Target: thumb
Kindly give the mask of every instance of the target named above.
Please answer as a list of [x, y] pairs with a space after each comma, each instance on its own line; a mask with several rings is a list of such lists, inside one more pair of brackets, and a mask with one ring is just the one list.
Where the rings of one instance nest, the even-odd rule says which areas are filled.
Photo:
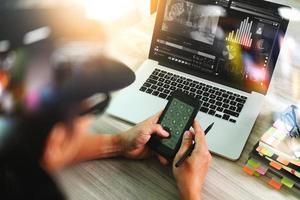
[[185, 153], [190, 146], [191, 145], [192, 145], [193, 140], [193, 136], [192, 132], [188, 131], [187, 130], [184, 134], [182, 141], [181, 146], [176, 156], [177, 157], [179, 156], [180, 157]]
[[162, 126], [158, 124], [153, 124], [155, 125], [152, 125], [150, 129], [151, 129], [150, 134], [155, 134], [160, 137], [165, 138], [169, 137], [170, 134], [165, 130], [164, 130]]

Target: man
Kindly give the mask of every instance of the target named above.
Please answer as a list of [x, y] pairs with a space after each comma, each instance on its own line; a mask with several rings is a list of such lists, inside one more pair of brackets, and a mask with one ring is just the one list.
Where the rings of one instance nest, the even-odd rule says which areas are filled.
[[[127, 86], [134, 81], [134, 73], [121, 63], [111, 60], [99, 53], [99, 48], [95, 47], [95, 43], [73, 44], [53, 45], [54, 38], [50, 38], [14, 50], [9, 63], [4, 61], [7, 54], [1, 55], [0, 74], [6, 74], [4, 79], [0, 77], [0, 128], [0, 183], [1, 199], [64, 199], [64, 196], [51, 178], [51, 174], [63, 168], [76, 163], [87, 160], [121, 156], [131, 159], [144, 159], [154, 154], [147, 145], [151, 135], [156, 134], [163, 138], [169, 137], [169, 133], [157, 124], [160, 113], [124, 132], [112, 135], [108, 134], [95, 134], [88, 131], [90, 125], [94, 119], [93, 115], [87, 114], [94, 110], [103, 111], [109, 101], [107, 93]], [[185, 133], [181, 147], [175, 159], [176, 162], [191, 144], [193, 139], [196, 141], [196, 146], [192, 154], [183, 165], [177, 168], [173, 167], [173, 171], [182, 199], [201, 199], [201, 191], [211, 158], [205, 140], [203, 132], [198, 122], [194, 122], [193, 130]], [[83, 103], [85, 99], [96, 93], [101, 93], [104, 100], [91, 108], [87, 108]], [[167, 160], [159, 156], [161, 162], [167, 165]]]
[[[43, 51], [38, 52], [35, 48], [40, 47], [45, 50], [49, 45], [36, 44], [28, 49], [27, 55], [33, 53], [34, 57], [28, 56], [28, 64], [25, 77], [31, 77], [26, 86], [27, 90], [23, 93], [25, 101], [20, 103], [15, 114], [3, 114], [3, 124], [9, 127], [2, 130], [2, 134], [6, 131], [8, 136], [0, 150], [0, 181], [0, 189], [4, 190], [3, 195], [10, 199], [14, 199], [27, 197], [31, 199], [63, 199], [63, 197], [51, 179], [51, 174], [63, 168], [76, 163], [87, 160], [121, 156], [132, 159], [145, 159], [153, 154], [147, 145], [151, 135], [156, 134], [163, 138], [170, 137], [168, 133], [157, 123], [160, 113], [137, 125], [125, 132], [117, 134], [94, 134], [89, 132], [89, 127], [93, 119], [93, 115], [79, 115], [85, 113], [82, 107], [82, 101], [96, 92], [105, 93], [127, 86], [134, 80], [134, 74], [124, 65], [101, 56], [91, 57], [80, 68], [78, 65], [62, 64], [56, 66], [53, 74], [55, 82], [52, 86], [47, 85], [36, 92], [37, 83], [33, 86], [33, 93], [29, 86], [32, 85], [31, 81], [41, 84], [44, 80], [48, 82], [42, 66], [38, 66], [40, 77], [31, 75], [36, 73], [35, 67], [37, 62], [45, 59]], [[174, 160], [177, 161], [189, 147], [194, 139], [197, 144], [192, 154], [183, 165], [177, 168], [173, 167], [173, 171], [182, 199], [201, 199], [201, 191], [211, 158], [206, 144], [204, 135], [199, 123], [195, 121], [193, 125], [193, 130], [185, 133], [181, 147]], [[161, 162], [167, 165], [167, 160], [159, 156]], [[107, 103], [104, 99], [105, 104], [99, 107], [103, 109]], [[47, 75], [49, 71], [45, 70]]]

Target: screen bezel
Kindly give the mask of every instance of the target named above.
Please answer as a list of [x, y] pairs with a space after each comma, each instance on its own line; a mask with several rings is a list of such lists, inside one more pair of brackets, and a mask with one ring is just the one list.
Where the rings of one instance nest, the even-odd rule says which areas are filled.
[[[246, 92], [250, 93], [254, 91], [263, 94], [265, 96], [269, 88], [270, 84], [276, 65], [279, 56], [281, 45], [280, 43], [282, 39], [278, 33], [275, 38], [274, 45], [269, 62], [270, 63], [269, 78], [269, 82], [268, 86], [266, 90], [254, 90], [256, 89], [251, 90], [241, 85], [236, 84], [233, 82], [225, 81], [217, 77], [214, 77], [210, 75], [205, 74], [199, 71], [191, 70], [193, 69], [183, 67], [180, 65], [170, 61], [163, 61], [156, 58], [154, 50], [155, 48], [155, 42], [159, 37], [162, 31], [161, 29], [163, 22], [166, 5], [167, 0], [160, 0], [159, 3], [156, 19], [149, 55], [149, 59], [151, 59], [159, 62], [160, 65], [163, 65], [176, 70], [186, 73], [211, 81]], [[243, 0], [237, 0], [234, 2], [246, 3], [254, 6], [260, 8], [265, 8], [269, 10], [277, 10], [282, 7], [291, 8], [291, 7], [284, 5], [266, 1], [261, 1], [247, 0], [249, 1]], [[279, 32], [283, 37], [286, 33], [289, 22], [289, 20], [282, 18], [280, 23]]]
[[172, 149], [165, 145], [161, 142], [161, 139], [156, 136], [152, 136], [149, 142], [150, 146], [156, 151], [160, 154], [168, 158], [174, 158], [180, 147], [183, 135], [183, 133], [187, 130], [189, 130], [192, 125], [195, 118], [199, 110], [200, 106], [200, 104], [198, 100], [184, 93], [179, 91], [175, 91], [168, 102], [160, 117], [158, 121], [159, 125], [168, 111], [171, 104], [174, 99], [177, 99], [193, 107], [193, 111], [185, 127], [184, 126], [184, 131], [182, 132], [180, 137], [176, 144], [175, 149]]

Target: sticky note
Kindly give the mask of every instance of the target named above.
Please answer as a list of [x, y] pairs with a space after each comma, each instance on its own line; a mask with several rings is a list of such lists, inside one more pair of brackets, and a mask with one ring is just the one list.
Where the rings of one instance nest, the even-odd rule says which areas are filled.
[[294, 181], [293, 181], [289, 179], [284, 177], [281, 181], [282, 184], [290, 188], [292, 188], [294, 185], [295, 184]]
[[279, 163], [272, 161], [268, 164], [278, 170], [280, 170], [282, 167]]
[[258, 146], [256, 149], [257, 152], [260, 152], [262, 148], [261, 146]]
[[262, 175], [265, 175], [268, 169], [269, 168], [261, 166], [256, 169], [256, 171]]
[[298, 166], [300, 166], [300, 161], [292, 160], [290, 162]]
[[245, 167], [244, 165], [243, 171], [247, 173], [247, 174], [252, 176], [254, 174], [254, 170], [253, 170], [246, 165]]
[[261, 152], [259, 152], [269, 157], [273, 156], [273, 153], [267, 149], [266, 148], [262, 148]]
[[260, 166], [260, 163], [257, 162], [252, 159], [249, 159], [247, 163], [249, 165], [255, 169]]
[[278, 190], [280, 190], [282, 185], [282, 184], [277, 182], [276, 180], [272, 179], [268, 182], [269, 185]]
[[254, 175], [257, 177], [261, 176], [260, 175], [260, 173], [256, 172], [254, 172]]
[[281, 163], [287, 166], [289, 163], [290, 162], [281, 157], [278, 157], [276, 160]]

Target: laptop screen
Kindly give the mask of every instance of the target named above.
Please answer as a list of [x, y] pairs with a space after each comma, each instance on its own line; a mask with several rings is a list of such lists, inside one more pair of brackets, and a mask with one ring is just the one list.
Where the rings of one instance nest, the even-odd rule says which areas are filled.
[[161, 0], [158, 13], [150, 51], [150, 58], [158, 61], [163, 64], [187, 73], [245, 91], [249, 92], [254, 91], [266, 94], [276, 62], [279, 54], [280, 42], [286, 32], [288, 21], [282, 18], [279, 14], [278, 9], [284, 6], [268, 2], [239, 0], [237, 1], [223, 0]]

